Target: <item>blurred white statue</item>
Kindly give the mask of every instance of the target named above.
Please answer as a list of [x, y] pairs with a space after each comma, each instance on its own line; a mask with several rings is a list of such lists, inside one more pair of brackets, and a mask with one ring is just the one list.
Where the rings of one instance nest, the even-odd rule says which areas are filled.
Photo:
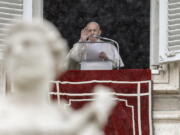
[[96, 135], [102, 135], [103, 133], [101, 130], [105, 124], [112, 108], [115, 104], [114, 100], [112, 100], [108, 88], [98, 87], [96, 89], [97, 94], [94, 101], [88, 104], [79, 111], [74, 111], [72, 108], [67, 111], [63, 109], [63, 101], [59, 107], [48, 103], [48, 93], [50, 89], [50, 85], [49, 81], [54, 79], [56, 74], [60, 74], [65, 71], [67, 63], [66, 57], [67, 53], [67, 46], [65, 41], [53, 25], [45, 21], [33, 21], [32, 23], [22, 22], [18, 23], [9, 31], [7, 40], [8, 48], [6, 54], [6, 67], [8, 75], [13, 87], [10, 93], [0, 103], [0, 134], [3, 135], [89, 135], [89, 133]]

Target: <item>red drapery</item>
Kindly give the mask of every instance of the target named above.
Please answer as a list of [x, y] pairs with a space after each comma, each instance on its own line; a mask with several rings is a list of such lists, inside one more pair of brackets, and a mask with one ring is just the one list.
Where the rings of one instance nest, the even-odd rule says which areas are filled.
[[[80, 108], [92, 98], [87, 94], [93, 92], [92, 89], [97, 85], [104, 85], [113, 89], [115, 93], [117, 104], [109, 118], [109, 120], [104, 130], [106, 135], [152, 135], [151, 110], [151, 74], [150, 70], [142, 69], [131, 69], [127, 70], [123, 70], [93, 71], [68, 71], [61, 76], [56, 79], [60, 81], [58, 87], [55, 87], [53, 91], [58, 93], [58, 90], [61, 94], [61, 98], [66, 99], [70, 103], [73, 108], [78, 109]], [[57, 100], [59, 97], [56, 95], [52, 95], [53, 100]], [[72, 95], [76, 94], [77, 96]]]

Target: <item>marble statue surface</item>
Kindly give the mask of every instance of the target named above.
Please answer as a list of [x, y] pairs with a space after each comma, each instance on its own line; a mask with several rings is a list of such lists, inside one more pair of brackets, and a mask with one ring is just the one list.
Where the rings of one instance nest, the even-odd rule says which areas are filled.
[[67, 43], [66, 41], [52, 24], [44, 20], [35, 20], [31, 22], [19, 22], [12, 27], [8, 33], [7, 44], [7, 50], [5, 55], [6, 61], [6, 67], [8, 78], [12, 85], [11, 90], [4, 98], [0, 98], [0, 134], [3, 135], [93, 135], [102, 135], [104, 134], [102, 130], [107, 121], [107, 119], [111, 111], [115, 104], [113, 97], [108, 88], [101, 86], [95, 88], [96, 95], [94, 97], [95, 101], [87, 104], [80, 110], [76, 111], [71, 108], [67, 109], [63, 108], [64, 104], [63, 100], [60, 105], [53, 104], [48, 102], [48, 95], [51, 85], [49, 81], [54, 79], [56, 75], [64, 72], [68, 63], [66, 59], [67, 51]]

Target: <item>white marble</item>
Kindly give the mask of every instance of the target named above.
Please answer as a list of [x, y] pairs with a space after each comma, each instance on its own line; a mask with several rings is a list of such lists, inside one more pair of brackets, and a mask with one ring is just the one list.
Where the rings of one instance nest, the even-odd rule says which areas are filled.
[[101, 86], [94, 88], [97, 95], [93, 98], [96, 100], [88, 104], [79, 111], [75, 111], [70, 108], [67, 112], [63, 107], [63, 100], [58, 108], [55, 104], [50, 104], [48, 101], [48, 91], [51, 87], [49, 81], [54, 79], [57, 74], [59, 75], [64, 72], [67, 64], [66, 56], [67, 54], [67, 46], [65, 41], [53, 25], [45, 21], [33, 21], [32, 23], [20, 22], [10, 29], [7, 40], [8, 48], [6, 52], [6, 67], [9, 80], [12, 85], [11, 90], [5, 98], [0, 101], [0, 134], [7, 135], [82, 135], [88, 135], [91, 133], [98, 135], [103, 135], [102, 129], [105, 124], [113, 106], [115, 105], [115, 101], [113, 100], [109, 89]]
[[175, 122], [171, 121], [167, 122], [169, 121], [163, 121], [165, 122], [160, 122], [156, 123], [155, 121], [154, 126], [154, 135], [180, 135], [180, 122]]

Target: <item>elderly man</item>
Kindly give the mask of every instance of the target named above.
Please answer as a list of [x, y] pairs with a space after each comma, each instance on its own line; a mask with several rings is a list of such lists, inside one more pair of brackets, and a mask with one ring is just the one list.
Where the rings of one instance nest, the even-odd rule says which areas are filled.
[[[96, 22], [89, 22], [83, 30], [82, 28], [80, 39], [78, 43], [74, 44], [73, 48], [70, 51], [68, 55], [69, 58], [79, 63], [85, 59], [85, 55], [87, 46], [87, 44], [92, 43], [92, 44], [100, 42], [103, 42], [96, 37], [101, 35], [101, 30], [99, 24]], [[113, 52], [113, 57], [110, 57], [106, 52], [102, 51], [99, 52], [98, 56], [100, 60], [105, 61], [111, 61], [113, 66], [113, 68], [122, 67], [124, 66], [124, 64], [117, 50], [113, 45], [109, 44], [109, 47], [110, 45]], [[72, 67], [75, 68], [77, 69], [77, 67]]]

